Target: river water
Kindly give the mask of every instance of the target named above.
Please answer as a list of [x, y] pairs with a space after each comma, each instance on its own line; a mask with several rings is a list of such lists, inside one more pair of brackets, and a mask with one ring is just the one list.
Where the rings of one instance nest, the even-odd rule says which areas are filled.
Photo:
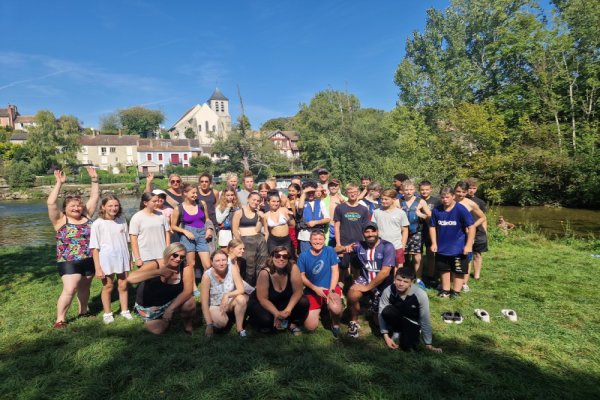
[[[502, 215], [507, 220], [519, 226], [532, 226], [550, 236], [561, 236], [570, 231], [578, 236], [585, 237], [593, 236], [597, 238], [600, 237], [600, 211], [563, 208], [531, 207], [524, 208], [518, 207], [493, 207], [488, 215], [489, 224], [495, 223], [495, 216]], [[45, 200], [36, 200], [32, 201], [12, 201], [0, 202], [0, 246], [17, 245], [46, 245], [54, 242], [54, 231], [48, 219]], [[139, 198], [128, 197], [121, 199], [125, 215], [129, 219], [139, 208]]]

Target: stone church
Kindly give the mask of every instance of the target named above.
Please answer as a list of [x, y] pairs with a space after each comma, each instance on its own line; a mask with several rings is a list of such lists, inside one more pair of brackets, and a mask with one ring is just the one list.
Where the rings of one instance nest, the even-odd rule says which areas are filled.
[[202, 105], [198, 104], [186, 111], [169, 130], [171, 139], [186, 139], [185, 133], [190, 127], [194, 134], [193, 139], [199, 140], [200, 145], [212, 145], [216, 137], [226, 137], [231, 131], [231, 118], [229, 112], [229, 101], [217, 87], [210, 98]]

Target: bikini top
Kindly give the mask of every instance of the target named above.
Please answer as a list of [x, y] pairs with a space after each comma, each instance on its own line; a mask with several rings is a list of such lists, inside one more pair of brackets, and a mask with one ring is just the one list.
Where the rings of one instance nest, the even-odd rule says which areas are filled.
[[287, 225], [288, 221], [288, 220], [285, 216], [280, 213], [278, 213], [279, 217], [279, 220], [277, 221], [272, 221], [270, 217], [270, 215], [267, 219], [267, 226], [271, 228], [279, 226]]
[[244, 212], [244, 208], [242, 206], [241, 211], [242, 215], [240, 219], [239, 226], [240, 228], [249, 227], [256, 227], [256, 226], [258, 222], [258, 212], [255, 212], [255, 216], [252, 218], [247, 218]]

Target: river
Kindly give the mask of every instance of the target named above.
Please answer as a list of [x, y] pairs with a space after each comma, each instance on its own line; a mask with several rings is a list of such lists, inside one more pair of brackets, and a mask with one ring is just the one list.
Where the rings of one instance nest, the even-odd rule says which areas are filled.
[[[495, 222], [490, 219], [501, 214], [507, 220], [519, 226], [533, 226], [549, 236], [562, 236], [568, 231], [580, 237], [588, 237], [592, 235], [596, 238], [600, 237], [600, 211], [592, 210], [561, 208], [535, 207], [504, 207], [498, 206], [491, 209], [489, 216], [490, 224]], [[54, 242], [54, 232], [48, 218], [45, 200], [36, 200], [32, 201], [12, 201], [0, 202], [0, 246], [19, 245], [46, 245]], [[139, 202], [138, 198], [129, 197], [121, 199], [125, 214], [129, 218], [138, 210]]]

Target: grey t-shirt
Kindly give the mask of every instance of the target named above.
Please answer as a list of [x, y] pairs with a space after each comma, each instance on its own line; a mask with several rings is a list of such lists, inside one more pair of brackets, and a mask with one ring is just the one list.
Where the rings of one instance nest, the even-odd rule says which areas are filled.
[[386, 211], [383, 209], [377, 209], [374, 211], [373, 218], [374, 222], [378, 225], [380, 238], [391, 242], [396, 250], [403, 248], [402, 243], [402, 227], [409, 226], [409, 221], [405, 212], [399, 208], [395, 208], [391, 211]]
[[169, 223], [163, 214], [156, 212], [150, 215], [142, 210], [135, 213], [130, 222], [129, 231], [129, 235], [138, 235], [138, 243], [141, 259], [145, 261], [160, 259], [163, 257], [163, 252], [166, 247], [166, 239], [165, 232], [169, 232], [170, 228]]
[[244, 189], [242, 189], [237, 192], [238, 199], [240, 204], [245, 206], [246, 204], [247, 206], [248, 196], [252, 193]]

